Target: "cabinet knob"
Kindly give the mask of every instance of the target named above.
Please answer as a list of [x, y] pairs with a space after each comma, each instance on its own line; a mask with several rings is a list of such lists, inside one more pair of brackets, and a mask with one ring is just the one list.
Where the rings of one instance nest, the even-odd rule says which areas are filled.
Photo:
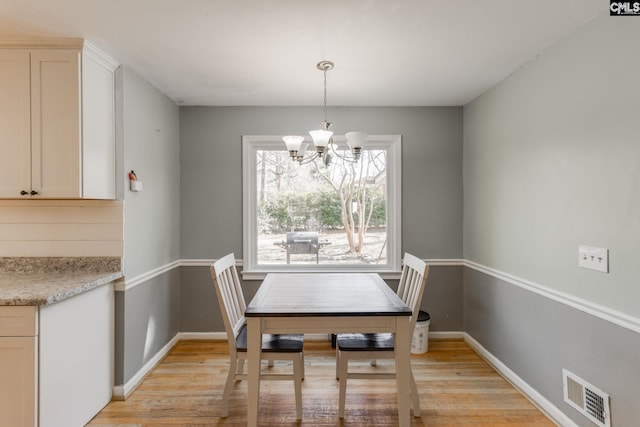
[[28, 194], [28, 192], [24, 190], [23, 189], [20, 193], [20, 195], [24, 195], [23, 196]]
[[33, 196], [33, 195], [37, 195], [38, 193], [37, 191], [33, 190], [29, 193]]

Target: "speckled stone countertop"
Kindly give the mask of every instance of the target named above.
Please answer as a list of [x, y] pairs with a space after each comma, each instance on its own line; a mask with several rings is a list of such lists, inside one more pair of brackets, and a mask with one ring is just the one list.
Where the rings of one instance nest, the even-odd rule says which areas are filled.
[[0, 258], [0, 305], [48, 305], [82, 293], [112, 282], [123, 277], [120, 258], [101, 257], [55, 258]]

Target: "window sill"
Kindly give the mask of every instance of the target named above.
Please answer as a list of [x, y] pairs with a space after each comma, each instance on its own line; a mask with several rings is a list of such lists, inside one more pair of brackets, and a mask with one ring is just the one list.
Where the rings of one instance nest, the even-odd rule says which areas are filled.
[[399, 280], [401, 275], [401, 271], [379, 270], [375, 270], [355, 269], [351, 270], [343, 269], [331, 269], [333, 270], [321, 269], [312, 270], [306, 269], [278, 269], [280, 270], [261, 271], [263, 270], [242, 271], [241, 274], [243, 280], [264, 280], [267, 274], [272, 273], [376, 273], [386, 280]]

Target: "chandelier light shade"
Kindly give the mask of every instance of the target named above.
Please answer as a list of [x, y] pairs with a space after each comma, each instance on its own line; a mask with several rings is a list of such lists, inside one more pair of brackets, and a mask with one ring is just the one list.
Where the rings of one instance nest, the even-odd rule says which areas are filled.
[[302, 144], [305, 138], [301, 136], [290, 135], [288, 136], [284, 136], [283, 139], [285, 143], [286, 147], [290, 154], [291, 158], [296, 158], [299, 154]]
[[333, 139], [333, 132], [329, 130], [331, 123], [327, 121], [327, 71], [334, 69], [334, 63], [330, 61], [320, 61], [316, 67], [323, 72], [324, 80], [324, 93], [323, 104], [324, 120], [320, 124], [320, 129], [310, 131], [313, 143], [315, 149], [315, 153], [305, 157], [309, 143], [304, 142], [304, 137], [292, 135], [284, 136], [283, 140], [292, 160], [297, 161], [301, 164], [310, 162], [320, 157], [326, 165], [329, 163], [330, 155], [334, 155], [343, 160], [351, 162], [357, 162], [364, 147], [368, 136], [366, 132], [349, 132], [344, 135], [347, 139], [347, 144], [351, 151], [351, 156], [348, 157], [337, 152]]
[[317, 130], [313, 130], [309, 132], [313, 140], [314, 145], [318, 152], [323, 152], [329, 143], [334, 132], [326, 130], [319, 129]]
[[349, 132], [344, 135], [347, 139], [347, 143], [353, 154], [356, 159], [360, 157], [361, 151], [365, 144], [368, 134], [364, 132]]

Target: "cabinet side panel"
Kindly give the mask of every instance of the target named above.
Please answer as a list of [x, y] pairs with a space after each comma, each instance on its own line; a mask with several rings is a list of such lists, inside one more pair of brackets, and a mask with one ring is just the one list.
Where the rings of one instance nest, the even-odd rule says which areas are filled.
[[31, 146], [30, 123], [30, 63], [28, 51], [18, 50], [0, 50], [0, 198], [17, 198], [24, 197], [19, 192], [31, 190]]
[[83, 197], [95, 199], [115, 199], [115, 133], [114, 76], [113, 71], [95, 60], [91, 55], [83, 54], [82, 61], [83, 145], [83, 163]]
[[81, 186], [80, 103], [80, 52], [73, 50], [36, 50], [31, 53], [31, 75], [32, 143], [32, 188], [38, 193], [36, 197], [57, 198], [81, 198]]
[[67, 426], [83, 426], [111, 400], [113, 387], [114, 343], [114, 299], [113, 286], [109, 284], [55, 304], [41, 307], [40, 322], [40, 427]]

